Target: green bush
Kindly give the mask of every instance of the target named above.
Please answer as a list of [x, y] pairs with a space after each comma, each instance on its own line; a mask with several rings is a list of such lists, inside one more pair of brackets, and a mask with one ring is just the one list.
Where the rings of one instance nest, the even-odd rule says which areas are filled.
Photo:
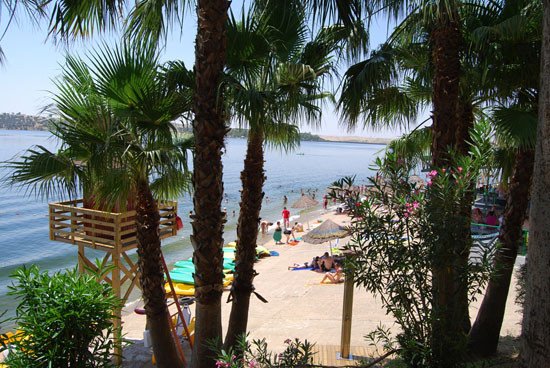
[[313, 351], [314, 344], [310, 343], [306, 340], [303, 342], [296, 338], [293, 340], [289, 339], [285, 340], [286, 348], [282, 353], [277, 354], [268, 350], [266, 339], [254, 340], [250, 344], [245, 335], [239, 339], [238, 344], [235, 350], [225, 351], [219, 347], [219, 342], [213, 342], [211, 345], [213, 351], [217, 351], [216, 368], [296, 368], [313, 366]]
[[19, 268], [12, 276], [16, 279], [16, 283], [10, 287], [10, 294], [15, 296], [19, 302], [13, 321], [17, 327], [20, 338], [13, 342], [6, 348], [11, 349], [6, 362], [9, 368], [50, 367], [112, 367], [111, 352], [113, 346], [112, 336], [113, 332], [112, 321], [114, 309], [120, 307], [120, 301], [114, 295], [110, 285], [97, 282], [97, 275], [87, 274], [79, 274], [76, 269], [51, 275], [39, 271], [37, 266]]
[[[434, 330], [434, 321], [441, 319], [434, 306], [434, 300], [438, 297], [436, 286], [432, 276], [433, 270], [452, 263], [459, 255], [460, 246], [471, 246], [471, 240], [458, 241], [464, 228], [468, 226], [470, 219], [461, 212], [463, 202], [477, 175], [478, 165], [468, 157], [460, 158], [455, 166], [429, 172], [430, 180], [423, 186], [410, 178], [411, 167], [397, 155], [389, 152], [384, 159], [377, 159], [374, 169], [377, 173], [376, 178], [370, 178], [371, 188], [365, 199], [354, 188], [353, 178], [344, 178], [332, 184], [330, 196], [348, 204], [351, 218], [349, 228], [351, 235], [350, 241], [345, 247], [353, 256], [348, 259], [345, 266], [349, 277], [353, 276], [355, 285], [364, 287], [380, 299], [388, 314], [393, 316], [400, 329], [394, 340], [382, 327], [367, 335], [370, 340], [376, 342], [382, 341], [389, 351], [398, 346], [400, 357], [408, 367], [441, 367], [434, 353], [434, 345], [439, 337]], [[470, 302], [488, 280], [490, 269], [489, 257], [482, 254], [463, 266], [456, 265], [456, 280], [467, 280], [468, 296]], [[465, 344], [465, 336], [450, 342], [457, 345], [455, 350], [462, 351]]]

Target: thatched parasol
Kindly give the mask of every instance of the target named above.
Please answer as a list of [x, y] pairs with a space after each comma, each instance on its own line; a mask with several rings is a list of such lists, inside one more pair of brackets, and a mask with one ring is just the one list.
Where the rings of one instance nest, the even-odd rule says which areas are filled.
[[302, 195], [299, 200], [292, 204], [291, 208], [306, 209], [318, 205], [318, 201], [317, 201], [306, 195]]
[[[293, 203], [291, 207], [293, 208], [304, 209], [304, 210], [315, 206], [318, 205], [318, 202], [310, 197], [304, 194], [297, 201]], [[309, 220], [307, 220], [307, 228], [309, 231]]]
[[350, 232], [344, 227], [339, 225], [329, 219], [324, 221], [321, 225], [314, 229], [309, 232], [302, 237], [303, 241], [313, 244], [319, 244], [348, 236]]

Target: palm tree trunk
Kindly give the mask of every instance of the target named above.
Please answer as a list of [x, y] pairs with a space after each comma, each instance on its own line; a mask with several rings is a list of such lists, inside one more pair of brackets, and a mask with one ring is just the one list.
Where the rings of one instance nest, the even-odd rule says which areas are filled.
[[156, 202], [153, 197], [148, 183], [144, 180], [138, 182], [137, 195], [136, 216], [138, 251], [139, 258], [138, 262], [140, 273], [140, 280], [147, 320], [147, 325], [151, 334], [153, 348], [158, 368], [183, 367], [183, 363], [180, 359], [170, 330], [169, 319], [169, 313], [166, 303], [166, 297], [164, 287], [164, 275], [161, 260], [161, 243], [159, 235], [159, 226], [160, 216]]
[[531, 199], [529, 250], [526, 282], [527, 286], [525, 300], [521, 340], [520, 368], [548, 367], [550, 359], [550, 279], [548, 271], [550, 266], [550, 216], [548, 212], [550, 208], [550, 197], [548, 192], [550, 187], [550, 0], [543, 0], [543, 35], [541, 51], [541, 77], [539, 101], [539, 119], [537, 131], [537, 138]]
[[496, 273], [490, 280], [475, 322], [470, 333], [469, 350], [474, 354], [481, 356], [488, 356], [496, 353], [505, 310], [507, 297], [518, 249], [522, 239], [522, 227], [525, 217], [529, 199], [530, 184], [533, 172], [534, 154], [533, 150], [519, 151], [516, 156], [513, 176], [510, 185], [510, 192], [507, 200], [500, 240], [502, 247], [498, 251], [494, 261]]
[[256, 275], [254, 264], [256, 257], [256, 244], [258, 233], [258, 225], [263, 196], [263, 185], [265, 180], [264, 169], [263, 134], [260, 128], [252, 128], [249, 133], [247, 152], [244, 164], [244, 169], [241, 174], [242, 188], [240, 211], [237, 228], [237, 249], [235, 275], [230, 296], [233, 298], [231, 311], [225, 343], [226, 349], [236, 346], [239, 338], [247, 333], [248, 312], [251, 294], [254, 289], [253, 280]]
[[198, 27], [196, 39], [195, 63], [196, 91], [193, 110], [195, 115], [193, 126], [195, 146], [193, 184], [194, 188], [194, 214], [192, 223], [193, 233], [190, 239], [194, 248], [193, 261], [195, 265], [196, 313], [195, 338], [192, 360], [192, 366], [196, 368], [210, 368], [214, 366], [215, 354], [206, 344], [222, 337], [221, 314], [221, 303], [223, 272], [223, 228], [225, 220], [221, 210], [223, 190], [221, 156], [227, 130], [220, 90], [220, 83], [226, 55], [226, 25], [229, 2], [225, 0], [199, 0], [197, 5]]
[[[442, 168], [450, 164], [449, 149], [455, 148], [456, 136], [456, 131], [460, 125], [458, 106], [459, 102], [460, 54], [462, 47], [462, 38], [457, 11], [448, 12], [452, 2], [440, 1], [440, 15], [430, 34], [431, 56], [434, 69], [433, 90], [433, 123], [432, 160], [434, 168]], [[435, 366], [445, 368], [455, 367], [462, 357], [464, 335], [462, 326], [463, 320], [457, 303], [459, 292], [456, 287], [460, 282], [461, 273], [457, 266], [457, 259], [460, 253], [459, 247], [461, 243], [455, 240], [446, 244], [439, 244], [435, 252], [437, 260], [434, 264], [432, 275], [433, 296], [432, 348]], [[439, 224], [440, 228], [445, 225]]]
[[432, 159], [434, 167], [439, 168], [449, 164], [449, 148], [455, 148], [455, 133], [459, 130], [463, 130], [460, 126], [459, 109], [460, 52], [462, 48], [462, 37], [458, 20], [458, 15], [454, 13], [452, 21], [449, 15], [441, 15], [439, 23], [430, 34], [431, 46], [432, 50], [431, 54], [434, 71], [432, 100], [433, 104], [432, 124]]
[[[457, 244], [458, 250], [458, 254], [456, 268], [460, 272], [467, 270], [472, 243], [471, 230], [471, 210], [475, 194], [475, 183], [472, 183], [461, 204], [461, 217], [468, 219], [464, 223], [461, 234], [456, 241], [462, 244]], [[473, 127], [475, 119], [473, 112], [473, 104], [468, 98], [461, 97], [459, 101], [459, 115], [460, 123], [457, 128], [455, 145], [458, 153], [463, 156], [469, 155], [470, 145], [469, 146], [470, 131]], [[470, 331], [471, 325], [469, 313], [469, 289], [468, 278], [462, 277], [457, 279], [457, 302], [457, 314], [461, 316], [462, 322], [462, 330], [466, 334]]]

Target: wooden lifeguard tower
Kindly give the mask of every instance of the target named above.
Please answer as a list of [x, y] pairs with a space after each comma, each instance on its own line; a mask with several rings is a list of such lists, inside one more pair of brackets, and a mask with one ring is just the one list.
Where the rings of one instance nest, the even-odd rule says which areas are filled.
[[[112, 285], [113, 291], [118, 298], [125, 304], [133, 289], [140, 286], [138, 264], [129, 256], [128, 252], [137, 248], [136, 226], [135, 222], [136, 210], [131, 210], [124, 212], [109, 212], [85, 208], [83, 207], [84, 201], [80, 199], [71, 201], [49, 203], [49, 236], [51, 240], [73, 244], [78, 247], [78, 265], [80, 272], [84, 272], [88, 269], [97, 270], [98, 266], [86, 255], [86, 247], [104, 252], [99, 267], [112, 266], [112, 271], [104, 276], [102, 280]], [[159, 203], [160, 222], [159, 231], [161, 240], [177, 235], [177, 202], [171, 201]], [[115, 354], [117, 358], [117, 363], [120, 364], [121, 354], [121, 336], [115, 336]], [[121, 310], [117, 310], [113, 322], [115, 329], [121, 328]]]

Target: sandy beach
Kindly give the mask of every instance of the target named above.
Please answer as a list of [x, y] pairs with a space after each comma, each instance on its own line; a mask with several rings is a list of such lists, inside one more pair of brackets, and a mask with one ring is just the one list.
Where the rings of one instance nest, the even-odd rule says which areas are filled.
[[[337, 351], [340, 345], [344, 284], [320, 284], [323, 274], [307, 270], [291, 271], [287, 267], [296, 263], [302, 264], [329, 250], [329, 243], [317, 245], [300, 242], [297, 246], [275, 245], [270, 233], [260, 238], [259, 243], [266, 241], [266, 247], [279, 253], [279, 256], [265, 258], [256, 263], [255, 268], [259, 274], [255, 280], [256, 291], [269, 301], [265, 304], [253, 296], [251, 300], [248, 326], [251, 338], [266, 338], [272, 351], [281, 351], [285, 348], [284, 340], [288, 338], [298, 338], [316, 343], [317, 347], [330, 351]], [[398, 331], [391, 316], [387, 316], [379, 300], [363, 289], [355, 288], [354, 295], [351, 341], [352, 352], [357, 351], [363, 354], [368, 350], [373, 350], [367, 346], [364, 336], [381, 324]], [[133, 313], [134, 304], [126, 307], [123, 325], [126, 338], [135, 341], [135, 345], [125, 349], [125, 367], [151, 367], [149, 351], [142, 348], [142, 342], [145, 318]], [[514, 304], [516, 279], [512, 279], [501, 336], [518, 336], [521, 328], [519, 324], [521, 316], [518, 312], [519, 307]], [[345, 225], [349, 218], [345, 215], [337, 215], [331, 210], [318, 216], [319, 220], [330, 219], [337, 223]], [[226, 302], [228, 293], [226, 291], [222, 297], [222, 320], [225, 333], [231, 305]], [[470, 318], [475, 319], [482, 296], [481, 294], [470, 309]], [[348, 239], [341, 239], [340, 245], [344, 244]], [[343, 360], [347, 364], [354, 364], [353, 361]], [[310, 222], [311, 228], [319, 224]], [[300, 236], [306, 232], [296, 234]]]

